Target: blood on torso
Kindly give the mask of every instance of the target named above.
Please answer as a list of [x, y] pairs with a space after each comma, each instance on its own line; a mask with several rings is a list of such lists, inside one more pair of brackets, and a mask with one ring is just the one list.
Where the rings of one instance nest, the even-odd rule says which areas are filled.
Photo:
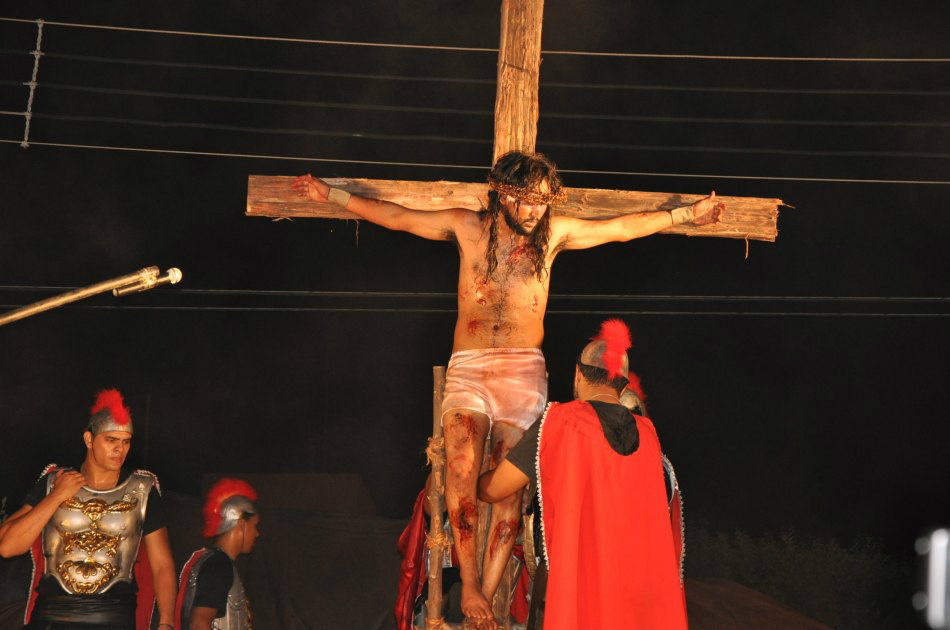
[[489, 348], [540, 348], [544, 336], [543, 320], [548, 298], [552, 254], [547, 251], [542, 281], [538, 279], [533, 258], [525, 248], [523, 238], [512, 239], [500, 235], [496, 250], [497, 266], [490, 278], [487, 274], [486, 252], [488, 239], [486, 229], [469, 230], [471, 235], [460, 229], [457, 234], [460, 257], [460, 269], [458, 287], [458, 318], [455, 330], [453, 351]]

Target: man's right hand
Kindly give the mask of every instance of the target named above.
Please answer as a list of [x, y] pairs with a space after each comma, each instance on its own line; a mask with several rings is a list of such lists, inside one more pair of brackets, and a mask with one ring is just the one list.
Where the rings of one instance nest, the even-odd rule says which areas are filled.
[[317, 202], [327, 202], [329, 192], [331, 187], [319, 178], [314, 178], [311, 174], [308, 174], [297, 177], [291, 187], [301, 196]]
[[58, 502], [66, 501], [74, 496], [86, 482], [84, 475], [76, 471], [66, 471], [64, 470], [57, 473], [57, 474], [51, 494], [56, 496]]

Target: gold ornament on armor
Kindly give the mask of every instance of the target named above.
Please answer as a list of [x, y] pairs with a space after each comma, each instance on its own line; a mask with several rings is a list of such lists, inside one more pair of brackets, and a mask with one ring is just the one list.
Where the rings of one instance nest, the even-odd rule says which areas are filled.
[[[98, 563], [88, 559], [82, 562], [70, 560], [57, 565], [57, 571], [70, 589], [74, 592], [80, 594], [93, 594], [118, 574], [118, 568], [108, 563]], [[73, 576], [77, 573], [87, 580], [101, 572], [102, 576], [94, 582], [82, 582]]]
[[130, 500], [122, 500], [109, 504], [102, 500], [96, 498], [83, 502], [73, 497], [63, 502], [62, 507], [69, 509], [75, 509], [80, 511], [92, 521], [92, 527], [96, 529], [97, 523], [104, 514], [111, 513], [120, 513], [130, 511], [136, 507], [138, 500], [134, 498]]
[[[115, 557], [119, 544], [126, 538], [122, 536], [112, 536], [99, 530], [99, 521], [104, 514], [129, 512], [137, 506], [138, 500], [134, 498], [118, 501], [108, 504], [97, 497], [84, 502], [72, 497], [61, 504], [63, 508], [81, 511], [90, 521], [90, 528], [77, 533], [63, 532], [63, 552], [68, 553], [77, 548], [91, 555], [84, 561], [67, 560], [57, 565], [56, 569], [63, 580], [73, 592], [80, 594], [90, 594], [94, 593], [118, 574], [119, 569], [110, 563], [101, 563], [93, 561], [91, 554], [103, 550], [111, 557]], [[101, 577], [93, 582], [79, 581], [76, 575], [89, 579], [101, 573]]]

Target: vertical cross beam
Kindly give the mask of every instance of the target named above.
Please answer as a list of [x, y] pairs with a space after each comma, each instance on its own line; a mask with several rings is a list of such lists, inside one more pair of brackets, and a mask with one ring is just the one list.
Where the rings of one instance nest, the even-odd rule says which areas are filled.
[[537, 123], [539, 112], [539, 79], [543, 9], [543, 0], [502, 0], [500, 38], [494, 123], [494, 153], [491, 161], [493, 165], [499, 156], [511, 150], [534, 152], [536, 147]]

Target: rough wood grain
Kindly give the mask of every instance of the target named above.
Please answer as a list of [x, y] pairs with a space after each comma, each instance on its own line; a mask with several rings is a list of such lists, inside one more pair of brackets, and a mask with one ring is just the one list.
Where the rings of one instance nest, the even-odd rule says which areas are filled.
[[[483, 209], [487, 203], [487, 184], [473, 183], [327, 178], [327, 182], [334, 186], [362, 196], [383, 199], [421, 210], [435, 210], [449, 208]], [[568, 196], [566, 202], [555, 207], [555, 214], [590, 219], [604, 219], [634, 212], [667, 210], [692, 203], [706, 195], [577, 188], [567, 188]], [[726, 207], [721, 223], [711, 226], [680, 225], [662, 230], [663, 234], [760, 240], [772, 242], [776, 241], [779, 199], [720, 196]], [[313, 202], [298, 196], [290, 187], [294, 177], [250, 175], [248, 181], [247, 215], [280, 218], [315, 217], [320, 218], [355, 219], [360, 218], [334, 204]]]
[[[433, 540], [440, 538], [443, 532], [442, 516], [444, 505], [444, 448], [440, 456], [432, 459], [431, 478], [428, 488], [427, 500], [429, 504], [430, 522], [429, 537]], [[442, 594], [442, 567], [444, 548], [438, 547], [430, 550], [428, 566], [428, 595], [426, 613], [427, 626], [432, 626], [442, 620], [443, 599]], [[442, 436], [441, 410], [446, 370], [444, 366], [433, 366], [433, 443], [440, 443]]]
[[492, 163], [501, 155], [512, 150], [519, 150], [531, 153], [535, 152], [539, 106], [539, 76], [541, 57], [541, 38], [543, 11], [543, 0], [503, 0], [501, 10], [501, 22], [494, 124], [494, 148]]

